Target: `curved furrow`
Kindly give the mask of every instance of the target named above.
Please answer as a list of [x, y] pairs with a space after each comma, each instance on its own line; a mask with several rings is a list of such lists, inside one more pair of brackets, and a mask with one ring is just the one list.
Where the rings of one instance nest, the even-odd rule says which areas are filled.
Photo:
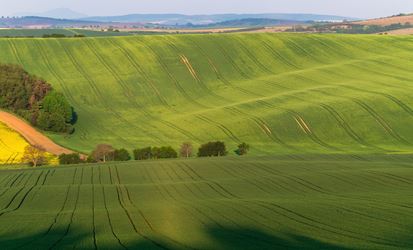
[[[116, 80], [124, 91], [124, 94], [130, 104], [135, 107], [135, 111], [137, 111], [143, 114], [144, 115], [148, 113], [144, 112], [143, 111], [144, 107], [142, 105], [138, 104], [136, 100], [136, 96], [131, 95], [132, 91], [127, 84], [105, 60], [96, 50], [95, 45], [90, 44], [90, 40], [84, 40], [84, 41], [87, 46], [93, 53], [98, 60], [104, 67]], [[143, 132], [159, 142], [163, 142], [163, 140], [159, 137], [155, 135], [150, 131], [146, 129], [142, 126], [139, 126], [134, 123], [128, 123], [134, 128], [143, 131]]]
[[377, 122], [394, 138], [400, 142], [404, 144], [410, 145], [410, 144], [406, 139], [402, 137], [395, 131], [393, 129], [385, 119], [377, 113], [377, 112], [364, 102], [358, 99], [354, 98], [353, 97], [353, 101], [368, 112], [372, 117], [374, 117]]
[[230, 112], [232, 111], [233, 113], [240, 114], [247, 117], [255, 123], [265, 134], [267, 136], [273, 141], [280, 145], [284, 146], [288, 148], [293, 149], [294, 147], [284, 142], [274, 131], [270, 129], [270, 127], [263, 119], [259, 117], [254, 115], [248, 114], [240, 110], [235, 107], [226, 107], [225, 109], [229, 110]]
[[198, 107], [203, 109], [207, 108], [209, 108], [204, 105], [195, 100], [195, 99], [188, 94], [186, 90], [182, 87], [180, 83], [174, 76], [170, 71], [167, 66], [162, 59], [162, 57], [153, 47], [148, 44], [141, 43], [156, 56], [157, 60], [157, 61], [162, 68], [163, 70], [168, 76], [171, 81], [184, 98], [190, 102]]
[[217, 79], [227, 86], [229, 86], [235, 90], [236, 90], [243, 93], [244, 94], [255, 96], [261, 96], [261, 95], [250, 91], [246, 89], [242, 88], [238, 86], [234, 86], [231, 82], [224, 77], [220, 70], [219, 70], [209, 54], [194, 40], [190, 37], [188, 37], [188, 41], [189, 41], [194, 45], [195, 45], [200, 52], [207, 60], [209, 65], [213, 70], [216, 75]]
[[206, 117], [206, 116], [198, 114], [198, 115], [195, 116], [202, 121], [206, 122], [212, 125], [217, 127], [226, 135], [232, 140], [236, 143], [241, 143], [241, 140], [229, 129], [223, 125]]
[[256, 204], [281, 216], [285, 217], [297, 223], [308, 226], [308, 227], [337, 235], [348, 238], [365, 242], [370, 242], [375, 244], [396, 247], [403, 247], [399, 242], [367, 234], [368, 233], [362, 234], [353, 231], [340, 228], [324, 223], [303, 215], [281, 206], [273, 203], [265, 202], [260, 202]]
[[261, 42], [264, 48], [272, 54], [274, 58], [281, 59], [281, 62], [286, 65], [288, 65], [294, 69], [297, 70], [301, 69], [300, 68], [282, 55], [282, 53], [280, 53], [275, 49], [271, 46], [268, 40], [262, 40]]
[[266, 73], [272, 75], [276, 73], [272, 71], [272, 70], [258, 60], [257, 58], [244, 43], [244, 41], [243, 40], [238, 38], [239, 37], [234, 37], [237, 42], [236, 44], [239, 45], [239, 46], [242, 50], [250, 59], [255, 65]]
[[126, 47], [122, 47], [118, 42], [116, 39], [110, 39], [106, 40], [108, 41], [115, 47], [121, 51], [125, 56], [129, 62], [140, 75], [145, 79], [144, 83], [148, 86], [150, 90], [151, 88], [159, 100], [159, 102], [169, 109], [173, 111], [175, 111], [166, 100], [160, 92], [153, 81], [136, 61], [133, 57], [133, 53]]
[[166, 40], [166, 44], [180, 56], [181, 62], [185, 65], [192, 77], [198, 85], [200, 89], [201, 89], [205, 92], [202, 93], [205, 93], [217, 99], [218, 100], [228, 101], [225, 96], [221, 96], [212, 91], [205, 83], [201, 78], [193, 66], [188, 58], [182, 50], [173, 43], [169, 37], [164, 36], [166, 37], [162, 37]]
[[[79, 64], [67, 48], [63, 45], [61, 45], [62, 48], [65, 53], [77, 70], [83, 77], [86, 80], [94, 94], [98, 99], [98, 100], [106, 110], [112, 114], [120, 120], [128, 124], [130, 124], [130, 122], [126, 121], [123, 117], [110, 106], [108, 104], [100, 91], [93, 79], [89, 77], [85, 71]], [[127, 145], [129, 142], [124, 138], [118, 135], [116, 135], [119, 139], [121, 141]], [[113, 133], [113, 131], [110, 132]]]

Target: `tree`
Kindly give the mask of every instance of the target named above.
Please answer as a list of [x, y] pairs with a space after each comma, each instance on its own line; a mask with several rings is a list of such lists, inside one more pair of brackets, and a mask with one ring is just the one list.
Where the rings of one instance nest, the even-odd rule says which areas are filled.
[[74, 164], [79, 164], [84, 162], [81, 157], [79, 153], [74, 153], [70, 154], [61, 154], [59, 157], [59, 164], [63, 165]]
[[123, 149], [118, 149], [114, 151], [114, 160], [117, 161], [128, 161], [132, 158], [131, 157], [129, 153], [126, 149], [122, 148]]
[[184, 142], [181, 146], [180, 151], [180, 155], [181, 157], [185, 157], [188, 158], [192, 156], [193, 151], [193, 147], [191, 143], [189, 142]]
[[33, 146], [29, 145], [25, 147], [24, 154], [22, 160], [22, 161], [27, 163], [34, 167], [45, 164], [47, 163], [47, 159], [45, 150], [39, 146]]
[[92, 157], [95, 161], [100, 162], [113, 161], [114, 159], [114, 154], [115, 150], [111, 145], [105, 144], [98, 144], [96, 148], [91, 154]]
[[217, 141], [215, 142], [211, 142], [201, 145], [198, 151], [198, 157], [204, 157], [219, 156], [223, 156], [227, 155], [226, 147], [224, 142]]
[[248, 152], [250, 148], [250, 146], [244, 142], [245, 143], [242, 143], [238, 145], [238, 149], [236, 150], [235, 151], [236, 154], [242, 156], [242, 155], [246, 155]]

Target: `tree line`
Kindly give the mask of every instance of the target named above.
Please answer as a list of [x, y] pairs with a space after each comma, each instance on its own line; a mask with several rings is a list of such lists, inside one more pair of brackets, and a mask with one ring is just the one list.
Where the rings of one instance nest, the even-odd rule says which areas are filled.
[[[133, 159], [137, 161], [163, 159], [172, 159], [180, 157], [185, 158], [190, 158], [194, 156], [194, 149], [192, 143], [186, 142], [181, 145], [178, 153], [172, 146], [152, 147], [146, 147], [134, 149], [131, 155], [129, 151], [123, 148], [120, 149], [116, 149], [110, 145], [106, 144], [99, 144], [90, 154], [87, 158], [83, 157], [78, 153], [70, 154], [63, 154], [59, 156], [59, 162], [61, 165], [87, 163], [94, 163], [116, 161], [128, 161]], [[209, 142], [202, 145], [198, 148], [197, 157], [215, 157], [226, 156], [228, 153], [225, 143], [220, 141]], [[233, 152], [239, 156], [247, 154], [250, 148], [248, 144], [242, 142]]]
[[36, 127], [45, 131], [49, 131], [63, 133], [72, 133], [74, 130], [73, 126], [76, 121], [76, 113], [63, 94], [54, 90], [50, 84], [44, 80], [28, 73], [21, 66], [6, 64], [0, 64], [0, 108], [8, 110], [22, 117]]

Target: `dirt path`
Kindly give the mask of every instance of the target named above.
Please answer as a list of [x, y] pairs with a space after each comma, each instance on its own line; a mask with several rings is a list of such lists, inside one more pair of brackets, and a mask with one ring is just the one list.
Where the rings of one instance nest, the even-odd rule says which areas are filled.
[[23, 120], [9, 113], [0, 110], [0, 121], [23, 136], [31, 145], [36, 145], [41, 147], [48, 152], [55, 155], [59, 155], [65, 153], [67, 154], [74, 153], [74, 151], [65, 148], [56, 144], [50, 139], [35, 129]]

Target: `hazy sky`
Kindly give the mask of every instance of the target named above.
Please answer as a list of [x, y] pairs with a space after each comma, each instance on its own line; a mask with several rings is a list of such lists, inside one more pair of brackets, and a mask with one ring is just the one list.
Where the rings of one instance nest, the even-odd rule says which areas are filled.
[[69, 8], [75, 11], [90, 15], [116, 15], [132, 13], [172, 13], [195, 14], [228, 13], [270, 13], [306, 13], [329, 14], [340, 15], [352, 17], [375, 17], [391, 15], [402, 12], [404, 13], [413, 12], [413, 0], [0, 0], [0, 15], [10, 15], [21, 12], [40, 12], [57, 8]]

